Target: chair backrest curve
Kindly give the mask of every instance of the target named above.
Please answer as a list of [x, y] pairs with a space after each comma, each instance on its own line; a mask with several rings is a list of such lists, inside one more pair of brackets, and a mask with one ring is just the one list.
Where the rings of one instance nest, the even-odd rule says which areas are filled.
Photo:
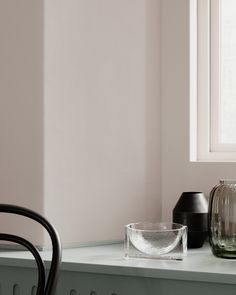
[[29, 250], [34, 257], [37, 264], [38, 272], [38, 282], [37, 286], [38, 286], [36, 295], [44, 295], [46, 278], [44, 277], [46, 277], [45, 272], [46, 274], [44, 263], [39, 253], [39, 252], [35, 246], [27, 240], [19, 236], [10, 234], [0, 233], [0, 240], [13, 242], [14, 243], [19, 244], [23, 246], [28, 250]]
[[[32, 219], [41, 224], [47, 231], [50, 237], [52, 245], [52, 256], [51, 263], [47, 280], [44, 293], [41, 294], [46, 295], [55, 295], [56, 289], [58, 279], [59, 271], [61, 260], [61, 244], [59, 235], [57, 231], [53, 225], [44, 217], [38, 213], [34, 211], [27, 208], [9, 204], [0, 204], [0, 213], [7, 213], [19, 215]], [[29, 243], [27, 240], [25, 246], [32, 252], [29, 248]], [[9, 236], [18, 237], [18, 236], [9, 235], [5, 234], [8, 235], [4, 238], [9, 238]], [[34, 257], [38, 255], [32, 253]], [[41, 262], [37, 262], [37, 257], [36, 260], [37, 264]], [[23, 244], [18, 241], [18, 243]]]

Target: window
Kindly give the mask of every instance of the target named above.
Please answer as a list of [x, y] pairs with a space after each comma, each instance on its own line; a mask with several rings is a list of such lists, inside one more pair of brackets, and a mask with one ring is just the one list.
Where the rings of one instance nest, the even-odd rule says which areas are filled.
[[[191, 64], [191, 81], [190, 85], [191, 91], [191, 146], [192, 152], [196, 146], [196, 156], [191, 157], [192, 160], [215, 161], [236, 161], [236, 0], [193, 0], [191, 4], [190, 18]], [[194, 99], [194, 92], [197, 93]], [[194, 114], [197, 108], [197, 115]]]

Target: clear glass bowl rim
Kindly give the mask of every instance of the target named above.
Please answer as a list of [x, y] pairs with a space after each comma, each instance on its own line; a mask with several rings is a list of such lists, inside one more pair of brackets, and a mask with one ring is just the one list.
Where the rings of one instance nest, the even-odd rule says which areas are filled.
[[[144, 232], [151, 232], [155, 233], [168, 232], [174, 232], [182, 230], [186, 228], [187, 228], [187, 226], [182, 224], [170, 222], [152, 222], [147, 221], [143, 222], [138, 222], [130, 223], [124, 226], [128, 229], [133, 231]], [[171, 226], [169, 225], [174, 225], [178, 228], [176, 228], [170, 229], [172, 228], [166, 229], [143, 229], [133, 228], [130, 226], [137, 225], [139, 224], [160, 224]]]
[[232, 184], [235, 185], [236, 183], [236, 179], [220, 179], [219, 183], [222, 185]]

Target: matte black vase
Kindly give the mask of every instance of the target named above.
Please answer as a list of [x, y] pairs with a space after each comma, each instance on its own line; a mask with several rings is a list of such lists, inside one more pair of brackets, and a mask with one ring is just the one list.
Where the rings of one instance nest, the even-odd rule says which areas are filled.
[[208, 203], [203, 193], [201, 192], [183, 192], [173, 210], [173, 222], [182, 224], [187, 225], [188, 229], [188, 239], [187, 244], [188, 248], [200, 248], [204, 243], [208, 234]]

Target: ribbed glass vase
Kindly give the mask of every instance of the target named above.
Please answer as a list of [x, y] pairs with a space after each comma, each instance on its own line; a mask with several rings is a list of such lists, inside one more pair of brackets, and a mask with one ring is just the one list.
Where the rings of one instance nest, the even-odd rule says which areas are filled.
[[221, 180], [219, 185], [215, 186], [212, 190], [210, 194], [209, 207], [209, 218], [208, 222], [209, 230], [209, 240], [212, 252], [215, 256], [223, 258], [236, 259], [236, 180]]

